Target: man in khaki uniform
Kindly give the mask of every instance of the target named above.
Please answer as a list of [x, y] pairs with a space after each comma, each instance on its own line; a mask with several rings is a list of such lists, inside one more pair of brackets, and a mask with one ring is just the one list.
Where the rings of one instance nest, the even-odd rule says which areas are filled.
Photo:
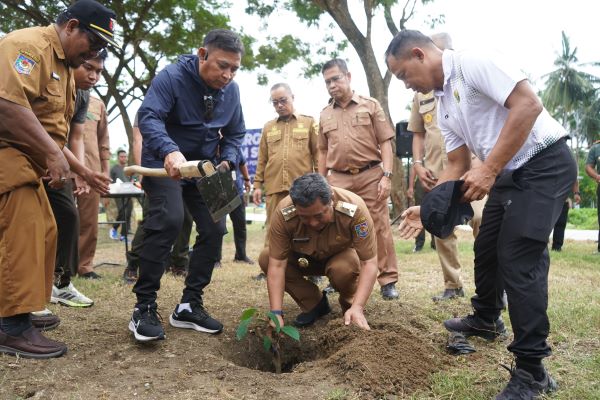
[[[432, 91], [426, 94], [416, 92], [414, 97], [408, 126], [408, 130], [413, 133], [413, 155], [414, 171], [418, 176], [424, 190], [428, 192], [436, 185], [438, 177], [447, 164], [447, 158], [444, 141], [437, 122], [436, 100]], [[464, 297], [463, 283], [461, 279], [461, 265], [458, 256], [457, 236], [454, 232], [445, 239], [434, 237], [435, 245], [443, 272], [445, 289], [441, 294], [433, 297], [434, 301], [447, 300], [456, 297]], [[431, 36], [433, 42], [440, 49], [452, 49], [451, 37], [445, 33], [439, 33]], [[485, 200], [472, 202], [474, 217], [472, 221], [474, 230], [474, 236], [476, 236], [481, 219], [481, 214]]]
[[377, 275], [376, 239], [373, 231], [374, 225], [365, 202], [357, 195], [341, 188], [331, 187], [322, 175], [310, 173], [296, 179], [290, 189], [290, 195], [280, 202], [272, 217], [269, 247], [264, 248], [259, 258], [259, 264], [268, 277], [267, 281], [271, 311], [280, 317], [280, 323], [283, 324], [282, 306], [284, 289], [293, 298], [303, 311], [293, 323], [298, 326], [312, 325], [316, 319], [331, 312], [326, 294], [320, 292], [318, 287], [303, 276], [326, 275], [334, 288], [340, 293], [339, 299], [346, 325], [353, 323], [364, 329], [370, 329], [363, 312]]
[[383, 299], [395, 299], [399, 296], [395, 286], [398, 278], [397, 262], [390, 225], [388, 205], [388, 198], [390, 193], [393, 159], [391, 139], [395, 136], [394, 131], [378, 101], [372, 98], [358, 95], [350, 87], [351, 75], [344, 60], [335, 58], [324, 65], [322, 71], [327, 89], [332, 98], [327, 106], [321, 111], [319, 139], [319, 173], [327, 177], [331, 185], [349, 190], [359, 195], [365, 202], [374, 221], [376, 231], [379, 274], [378, 279]]
[[255, 204], [260, 204], [264, 190], [266, 197], [266, 210], [267, 218], [266, 222], [267, 236], [264, 244], [268, 246], [268, 236], [270, 219], [277, 207], [280, 201], [288, 195], [290, 186], [294, 179], [307, 173], [317, 171], [317, 132], [316, 123], [313, 117], [298, 114], [294, 108], [294, 96], [288, 84], [284, 83], [277, 83], [271, 89], [271, 100], [278, 117], [266, 123], [262, 131], [257, 164], [253, 185], [254, 186], [253, 199]]
[[94, 1], [83, 0], [76, 3], [59, 16], [56, 23], [49, 26], [17, 30], [0, 39], [0, 123], [0, 248], [4, 249], [0, 254], [0, 352], [35, 358], [59, 357], [67, 351], [66, 345], [48, 339], [32, 326], [30, 312], [43, 309], [50, 298], [53, 280], [56, 245], [56, 227], [51, 209], [41, 182], [43, 176], [47, 177], [51, 187], [59, 188], [66, 182], [72, 161], [74, 173], [87, 173], [68, 150], [63, 150], [74, 105], [75, 89], [71, 67], [78, 67], [85, 59], [92, 58], [111, 40], [113, 12]]

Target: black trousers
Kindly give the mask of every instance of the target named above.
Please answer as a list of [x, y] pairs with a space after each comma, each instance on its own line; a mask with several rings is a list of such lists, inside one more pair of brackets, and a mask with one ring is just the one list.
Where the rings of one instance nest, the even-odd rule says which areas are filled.
[[[117, 217], [117, 221], [127, 221], [126, 227], [131, 228], [131, 216], [133, 208], [133, 204], [131, 199], [126, 199], [117, 198], [115, 201], [117, 208], [118, 212]], [[114, 224], [113, 227], [115, 229], [121, 228], [120, 235], [124, 236], [128, 234], [128, 232], [124, 232], [125, 226], [124, 224]]]
[[563, 207], [554, 227], [553, 234], [552, 245], [552, 249], [556, 250], [560, 250], [564, 243], [564, 237], [566, 225], [567, 225], [569, 209], [569, 202], [564, 202]]
[[246, 216], [245, 207], [243, 196], [240, 196], [242, 201], [240, 205], [229, 214], [232, 223], [234, 235], [234, 240], [236, 252], [235, 253], [235, 259], [246, 259], [246, 245], [247, 237]]
[[499, 317], [502, 309], [502, 292], [506, 289], [509, 306], [509, 314], [514, 334], [514, 340], [507, 348], [519, 358], [544, 358], [552, 353], [546, 340], [549, 332], [549, 321], [547, 317], [549, 257], [547, 244], [551, 230], [559, 216], [566, 198], [576, 178], [576, 164], [563, 138], [562, 139], [537, 155], [520, 168], [500, 175], [493, 186], [483, 212], [482, 224], [475, 242], [475, 276], [476, 294], [471, 300], [476, 313], [484, 319], [493, 320]]
[[73, 184], [70, 179], [65, 182], [62, 189], [54, 189], [49, 187], [48, 182], [44, 181], [44, 185], [55, 219], [58, 231], [57, 236], [57, 249], [55, 269], [55, 285], [60, 286], [69, 285], [71, 277], [77, 273], [79, 261], [78, 247], [79, 233], [79, 215], [75, 203], [73, 193]]
[[144, 236], [140, 258], [140, 266], [139, 277], [133, 289], [137, 296], [137, 302], [136, 307], [143, 308], [156, 305], [157, 292], [160, 288], [160, 283], [171, 248], [181, 229], [184, 217], [183, 202], [186, 204], [196, 224], [197, 235], [189, 265], [189, 269], [181, 299], [181, 303], [202, 303], [203, 289], [210, 283], [214, 265], [218, 259], [225, 231], [225, 218], [213, 223], [208, 209], [195, 185], [191, 184], [182, 185], [178, 182], [170, 179], [145, 177], [143, 181], [143, 186], [149, 201], [148, 211], [144, 218]]

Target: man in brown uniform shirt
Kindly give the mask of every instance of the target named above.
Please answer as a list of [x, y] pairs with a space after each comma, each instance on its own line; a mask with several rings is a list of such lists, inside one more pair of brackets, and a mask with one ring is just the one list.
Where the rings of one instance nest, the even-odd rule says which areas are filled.
[[359, 195], [366, 203], [373, 219], [377, 238], [377, 251], [379, 272], [378, 281], [381, 287], [381, 294], [384, 299], [395, 299], [399, 297], [395, 285], [398, 279], [397, 262], [389, 220], [388, 199], [390, 193], [393, 159], [391, 139], [396, 135], [377, 99], [355, 94], [350, 86], [351, 75], [344, 60], [334, 59], [323, 65], [322, 72], [328, 92], [332, 97], [328, 105], [321, 111], [319, 139], [319, 173], [327, 177], [331, 185], [349, 190]]
[[[66, 181], [70, 171], [69, 164], [74, 157], [68, 150], [63, 150], [73, 109], [75, 88], [70, 67], [78, 67], [86, 59], [94, 57], [112, 36], [112, 22], [113, 12], [93, 1], [83, 0], [73, 5], [58, 17], [56, 24], [14, 31], [0, 39], [0, 123], [0, 246], [3, 250], [0, 254], [0, 352], [35, 358], [61, 357], [66, 351], [66, 345], [46, 338], [31, 325], [30, 312], [43, 309], [50, 298], [53, 280], [56, 245], [56, 225], [40, 178], [47, 175], [51, 187], [60, 188]], [[87, 173], [76, 165], [75, 173]]]
[[373, 221], [363, 200], [355, 194], [346, 190], [330, 186], [322, 175], [311, 173], [296, 179], [290, 189], [290, 195], [281, 201], [272, 217], [269, 247], [264, 248], [259, 259], [259, 264], [268, 277], [267, 281], [271, 311], [278, 316], [283, 326], [282, 307], [284, 289], [293, 298], [303, 311], [293, 323], [298, 326], [309, 326], [318, 318], [331, 311], [325, 293], [321, 294], [318, 287], [303, 277], [309, 275], [326, 275], [334, 288], [340, 292], [339, 300], [346, 325], [353, 323], [364, 329], [369, 329], [363, 311], [374, 284], [377, 274], [376, 240], [373, 231]]
[[287, 196], [292, 182], [298, 177], [317, 170], [317, 130], [315, 120], [311, 117], [297, 113], [294, 108], [294, 96], [288, 84], [284, 83], [277, 83], [271, 89], [271, 101], [279, 117], [266, 123], [262, 131], [256, 170], [253, 183], [254, 188], [253, 200], [256, 205], [260, 204], [264, 189], [266, 196], [266, 210], [267, 218], [266, 222], [267, 236], [265, 242], [267, 246], [270, 219], [281, 200]]

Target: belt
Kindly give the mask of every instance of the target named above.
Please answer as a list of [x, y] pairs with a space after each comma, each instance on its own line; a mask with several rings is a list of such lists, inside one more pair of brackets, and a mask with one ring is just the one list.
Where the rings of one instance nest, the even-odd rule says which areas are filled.
[[371, 162], [364, 166], [359, 168], [352, 168], [348, 170], [344, 171], [338, 170], [333, 169], [333, 171], [340, 173], [355, 175], [365, 171], [372, 168], [380, 165], [382, 163], [379, 161], [371, 161]]

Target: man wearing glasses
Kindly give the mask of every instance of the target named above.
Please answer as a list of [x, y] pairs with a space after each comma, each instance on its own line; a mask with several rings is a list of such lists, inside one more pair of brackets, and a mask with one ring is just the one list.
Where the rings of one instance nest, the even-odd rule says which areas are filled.
[[384, 299], [389, 300], [399, 298], [395, 285], [398, 279], [397, 262], [391, 231], [387, 202], [390, 193], [393, 159], [391, 139], [396, 135], [378, 100], [356, 94], [351, 88], [351, 75], [345, 62], [340, 59], [333, 59], [324, 64], [322, 72], [327, 89], [331, 97], [329, 104], [321, 111], [319, 139], [319, 173], [326, 176], [331, 185], [352, 191], [364, 200], [373, 219], [376, 228], [378, 264], [379, 270], [378, 281], [381, 287], [381, 294]]
[[184, 201], [196, 224], [197, 236], [190, 261], [182, 298], [169, 319], [171, 326], [214, 334], [219, 333], [224, 326], [208, 314], [203, 305], [203, 290], [210, 282], [214, 265], [219, 259], [225, 228], [225, 218], [213, 223], [209, 210], [193, 180], [181, 180], [179, 166], [187, 160], [210, 160], [220, 169], [230, 170], [237, 162], [237, 153], [246, 131], [241, 105], [238, 85], [232, 81], [240, 65], [244, 47], [239, 37], [230, 30], [216, 29], [208, 33], [196, 55], [182, 55], [176, 63], [168, 66], [155, 77], [138, 112], [139, 126], [143, 138], [142, 165], [151, 168], [164, 167], [172, 179], [144, 177], [142, 184], [148, 198], [148, 211], [144, 216], [144, 239], [139, 262], [139, 277], [133, 289], [138, 298], [129, 326], [137, 341], [149, 341], [165, 339], [164, 331], [157, 313], [157, 293], [171, 248], [182, 226], [184, 213], [183, 207]]
[[263, 189], [266, 196], [266, 236], [265, 243], [268, 244], [268, 240], [270, 219], [276, 209], [279, 202], [289, 194], [289, 188], [294, 180], [303, 175], [317, 170], [317, 141], [318, 137], [316, 123], [313, 117], [300, 114], [294, 109], [294, 96], [289, 85], [285, 83], [277, 83], [271, 89], [271, 102], [276, 112], [278, 117], [266, 123], [262, 131], [261, 139], [259, 147], [258, 160], [253, 184], [254, 188], [253, 197], [254, 204], [259, 205], [262, 201]]
[[86, 60], [96, 57], [107, 44], [116, 45], [113, 39], [113, 12], [93, 0], [81, 0], [59, 15], [55, 24], [13, 31], [0, 40], [0, 178], [0, 246], [3, 250], [0, 254], [0, 353], [4, 353], [40, 359], [62, 356], [68, 350], [65, 344], [48, 339], [32, 326], [30, 313], [44, 308], [51, 296], [54, 273], [56, 246], [56, 225], [41, 179], [47, 180], [49, 187], [59, 189], [66, 183], [71, 170], [81, 176], [94, 189], [102, 193], [108, 192], [108, 185], [101, 174], [94, 173], [78, 161], [68, 149], [64, 147], [74, 109], [75, 90], [72, 68], [77, 68]]

